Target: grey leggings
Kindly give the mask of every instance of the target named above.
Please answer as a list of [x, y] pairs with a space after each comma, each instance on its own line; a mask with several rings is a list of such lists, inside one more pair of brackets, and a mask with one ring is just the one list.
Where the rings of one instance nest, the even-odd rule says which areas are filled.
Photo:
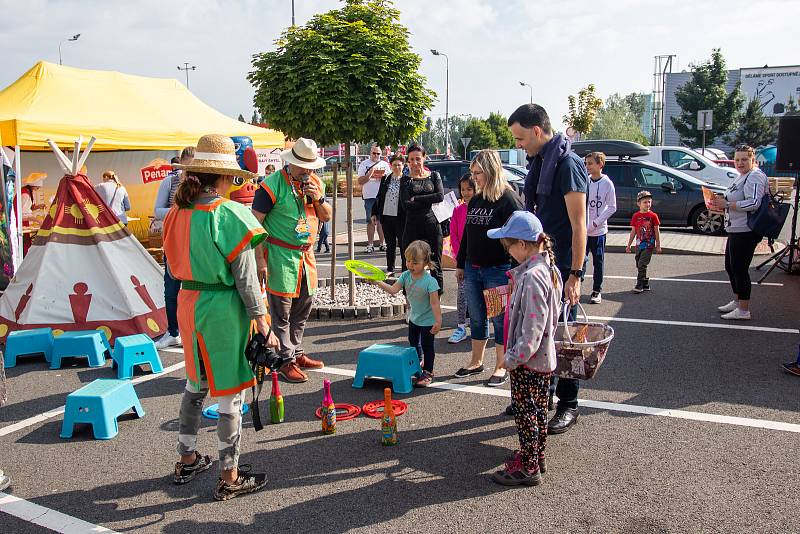
[[[242, 426], [242, 417], [241, 413], [243, 398], [243, 392], [216, 398], [219, 403], [217, 427], [218, 447], [221, 470], [231, 470], [237, 467], [240, 451], [240, 438]], [[179, 418], [179, 431], [177, 451], [180, 455], [189, 455], [196, 451], [197, 437], [201, 422], [203, 402], [209, 391], [207, 382], [204, 378], [198, 391], [188, 380], [182, 400]]]

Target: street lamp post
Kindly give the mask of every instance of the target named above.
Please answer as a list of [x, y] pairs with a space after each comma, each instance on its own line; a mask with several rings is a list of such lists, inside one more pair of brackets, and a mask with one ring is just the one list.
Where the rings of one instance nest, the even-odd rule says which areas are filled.
[[74, 35], [70, 38], [63, 40], [59, 42], [59, 65], [62, 65], [62, 58], [61, 47], [64, 42], [75, 41], [77, 41], [81, 34], [80, 33]]
[[434, 49], [431, 49], [431, 53], [436, 56], [444, 56], [446, 60], [446, 103], [445, 126], [445, 137], [446, 145], [445, 149], [447, 154], [449, 155], [450, 144], [449, 119], [449, 59], [447, 55]]
[[292, 0], [291, 4], [292, 8], [292, 25], [294, 28], [295, 24], [295, 5], [294, 0]]
[[532, 86], [529, 84], [525, 82], [520, 81], [519, 83], [521, 86], [525, 86], [529, 87], [530, 91], [530, 102], [532, 105], [533, 101], [533, 93]]
[[189, 70], [193, 70], [192, 71], [196, 70], [196, 66], [192, 65], [190, 68], [189, 63], [190, 62], [184, 62], [184, 67], [178, 66], [176, 67], [180, 71], [186, 71], [186, 83], [187, 89], [189, 86]]

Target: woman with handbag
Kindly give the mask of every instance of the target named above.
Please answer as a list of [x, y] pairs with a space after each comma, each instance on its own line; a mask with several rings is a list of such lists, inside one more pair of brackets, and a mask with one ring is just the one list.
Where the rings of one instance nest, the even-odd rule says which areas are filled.
[[[484, 369], [483, 360], [489, 334], [488, 317], [484, 291], [508, 285], [507, 273], [511, 267], [511, 257], [500, 242], [487, 236], [487, 230], [501, 228], [514, 211], [523, 209], [522, 201], [509, 185], [504, 177], [502, 163], [496, 150], [481, 150], [471, 162], [470, 170], [478, 190], [467, 206], [466, 220], [456, 260], [457, 265], [456, 280], [464, 283], [470, 322], [470, 333], [472, 341], [471, 363], [455, 372], [455, 376], [459, 378], [482, 373]], [[494, 370], [486, 385], [490, 387], [500, 386], [508, 380], [508, 373], [504, 368], [504, 320], [505, 314], [501, 312], [491, 318], [494, 331], [496, 362]]]
[[751, 320], [750, 308], [751, 282], [749, 274], [749, 268], [756, 247], [764, 237], [752, 230], [748, 224], [748, 214], [757, 211], [761, 204], [763, 196], [770, 190], [767, 176], [756, 166], [754, 149], [747, 145], [736, 146], [734, 160], [736, 169], [740, 175], [728, 188], [723, 195], [714, 199], [711, 204], [712, 209], [725, 212], [725, 229], [728, 235], [725, 252], [725, 268], [729, 278], [734, 298], [729, 303], [718, 307], [722, 319], [731, 320]]
[[126, 189], [121, 183], [114, 170], [108, 170], [103, 173], [102, 177], [103, 181], [99, 184], [95, 186], [95, 190], [105, 203], [111, 209], [124, 225], [128, 224], [126, 212], [131, 210], [131, 206], [128, 194]]
[[182, 284], [178, 298], [178, 318], [180, 333], [183, 340], [187, 379], [179, 415], [178, 451], [180, 458], [175, 467], [173, 480], [177, 484], [189, 483], [197, 474], [211, 467], [212, 457], [197, 452], [197, 441], [204, 398], [209, 394], [218, 399], [217, 446], [220, 463], [220, 475], [214, 494], [215, 500], [223, 500], [262, 489], [266, 483], [266, 475], [238, 469], [244, 391], [255, 384], [255, 378], [244, 353], [248, 340], [252, 321], [271, 347], [279, 344], [267, 323], [266, 312], [257, 275], [254, 247], [267, 237], [264, 229], [246, 206], [223, 198], [232, 185], [234, 176], [253, 178], [253, 174], [241, 169], [236, 159], [233, 140], [223, 135], [207, 135], [200, 138], [194, 158], [190, 164], [174, 166], [184, 170], [185, 176], [175, 195], [175, 204], [164, 221], [164, 247], [170, 271]]
[[373, 224], [380, 223], [385, 239], [386, 247], [387, 275], [394, 276], [396, 252], [398, 245], [401, 249], [401, 272], [406, 270], [403, 245], [403, 234], [405, 223], [405, 217], [403, 208], [400, 202], [400, 186], [406, 161], [402, 155], [393, 155], [390, 160], [391, 172], [382, 179], [372, 211], [371, 216]]

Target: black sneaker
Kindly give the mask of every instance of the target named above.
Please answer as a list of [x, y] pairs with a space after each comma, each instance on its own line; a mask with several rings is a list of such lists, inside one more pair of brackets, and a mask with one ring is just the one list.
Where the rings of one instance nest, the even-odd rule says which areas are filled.
[[638, 282], [632, 291], [633, 293], [638, 294], [642, 293], [644, 291], [643, 284], [639, 283]]
[[453, 375], [457, 378], [462, 378], [478, 374], [484, 372], [484, 367], [485, 366], [481, 365], [473, 369], [465, 368], [461, 368], [457, 370]]
[[512, 418], [515, 414], [515, 411], [513, 403], [507, 406], [504, 413], [508, 416], [512, 416]]
[[232, 485], [219, 478], [214, 493], [214, 499], [218, 501], [228, 500], [237, 496], [255, 492], [265, 487], [267, 483], [266, 474], [261, 473], [253, 474], [249, 473], [250, 465], [244, 464], [239, 467], [239, 475], [237, 479]]
[[190, 464], [184, 464], [180, 462], [176, 462], [173, 480], [175, 484], [181, 485], [189, 482], [198, 474], [210, 468], [213, 462], [213, 461], [209, 455], [203, 456], [196, 451], [195, 452], [196, 457], [194, 463]]
[[503, 376], [492, 375], [487, 382], [485, 386], [492, 387], [498, 387], [506, 383], [509, 377], [509, 373], [505, 372]]
[[650, 291], [651, 289], [649, 282], [644, 284], [643, 285], [643, 290], [646, 291]]

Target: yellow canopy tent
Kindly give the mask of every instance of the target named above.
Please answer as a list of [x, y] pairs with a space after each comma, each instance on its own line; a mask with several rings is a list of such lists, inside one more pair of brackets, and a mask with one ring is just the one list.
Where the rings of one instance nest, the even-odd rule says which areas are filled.
[[42, 173], [48, 176], [39, 194], [44, 202], [54, 193], [62, 174], [51, 154], [46, 140], [50, 139], [64, 149], [71, 149], [78, 135], [97, 137], [87, 164], [89, 178], [95, 183], [100, 182], [103, 170], [114, 169], [129, 193], [132, 209], [127, 215], [140, 220], [130, 226], [138, 237], [145, 237], [159, 182], [142, 183], [139, 170], [157, 161], [167, 161], [185, 147], [194, 146], [202, 135], [212, 133], [234, 136], [250, 136], [257, 152], [274, 154], [285, 147], [282, 132], [250, 125], [226, 116], [202, 102], [177, 80], [142, 77], [117, 72], [80, 69], [41, 61], [0, 93], [0, 146], [21, 148], [21, 177], [34, 173]]
[[63, 147], [71, 147], [77, 135], [91, 135], [97, 138], [93, 151], [104, 150], [179, 150], [187, 146], [194, 146], [201, 135], [215, 133], [233, 136], [242, 135], [251, 137], [256, 148], [275, 148], [284, 146], [284, 136], [280, 132], [247, 124], [228, 117], [202, 102], [177, 80], [142, 77], [115, 72], [79, 69], [41, 61], [0, 93], [0, 142], [6, 146], [20, 146], [21, 150], [49, 150], [46, 138]]

